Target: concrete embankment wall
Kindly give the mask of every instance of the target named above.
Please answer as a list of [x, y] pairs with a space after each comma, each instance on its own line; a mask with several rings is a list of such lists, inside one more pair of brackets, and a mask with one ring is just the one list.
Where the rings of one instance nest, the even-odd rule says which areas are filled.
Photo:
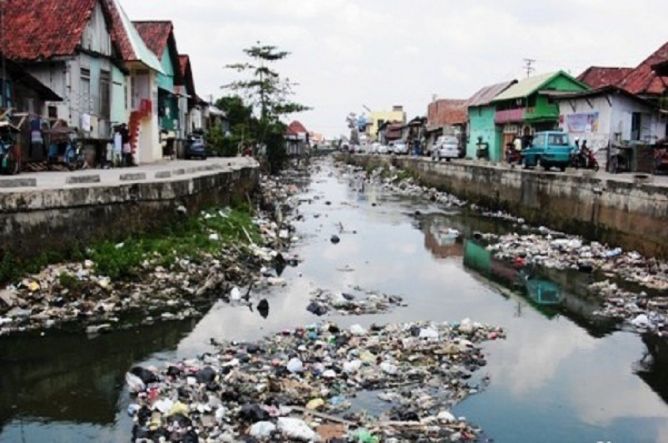
[[565, 174], [557, 172], [543, 172], [469, 163], [438, 163], [425, 159], [378, 156], [347, 156], [347, 161], [360, 166], [380, 166], [390, 163], [413, 174], [421, 183], [449, 192], [467, 200], [494, 209], [501, 209], [526, 219], [529, 223], [544, 225], [555, 229], [620, 246], [628, 250], [636, 250], [646, 255], [668, 258], [668, 187], [650, 184], [639, 184], [616, 179], [599, 178], [582, 174]]
[[31, 258], [46, 253], [66, 253], [84, 247], [93, 241], [108, 240], [118, 240], [168, 224], [183, 216], [176, 211], [179, 206], [185, 206], [191, 214], [209, 205], [225, 205], [237, 199], [246, 200], [247, 194], [252, 193], [259, 183], [259, 165], [254, 162], [240, 166], [230, 166], [171, 180], [158, 180], [110, 185], [34, 190], [0, 193], [0, 259], [7, 254], [21, 258]]

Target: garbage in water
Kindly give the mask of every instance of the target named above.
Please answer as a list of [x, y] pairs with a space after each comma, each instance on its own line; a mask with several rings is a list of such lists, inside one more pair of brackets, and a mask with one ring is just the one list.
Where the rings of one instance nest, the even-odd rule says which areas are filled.
[[[473, 440], [480, 431], [446, 411], [482, 387], [469, 384], [470, 374], [486, 364], [480, 345], [491, 337], [504, 338], [503, 330], [467, 320], [457, 324], [439, 323], [414, 323], [365, 327], [355, 324], [347, 330], [329, 322], [282, 332], [255, 343], [220, 342], [215, 353], [207, 353], [198, 358], [167, 364], [161, 369], [134, 368], [125, 377], [133, 399], [133, 407], [128, 409], [134, 420], [133, 438], [156, 439], [162, 434], [182, 439], [194, 434], [201, 440], [232, 441], [251, 437], [276, 441], [318, 441], [325, 435], [335, 434], [344, 441], [376, 441], [380, 438], [401, 440], [420, 438], [442, 441]], [[351, 405], [344, 400], [364, 391], [373, 390], [392, 400], [393, 407], [379, 416], [350, 411], [341, 416]]]

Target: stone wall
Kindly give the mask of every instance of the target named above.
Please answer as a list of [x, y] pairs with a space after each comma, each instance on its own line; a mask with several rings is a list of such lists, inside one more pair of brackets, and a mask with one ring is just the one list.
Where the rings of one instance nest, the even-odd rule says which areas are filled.
[[540, 225], [621, 246], [628, 250], [636, 250], [648, 256], [668, 257], [668, 187], [650, 184], [640, 184], [613, 178], [599, 178], [584, 174], [566, 174], [555, 172], [534, 171], [471, 163], [438, 163], [425, 159], [372, 156], [350, 156], [348, 161], [361, 166], [386, 164], [390, 163], [415, 175], [423, 184], [435, 187], [492, 209], [501, 209], [523, 218], [533, 224]]
[[0, 193], [0, 258], [7, 254], [22, 258], [36, 257], [44, 253], [67, 253], [84, 247], [92, 241], [123, 239], [130, 235], [142, 233], [174, 221], [181, 216], [177, 210], [178, 206], [185, 206], [191, 214], [209, 205], [225, 205], [236, 199], [246, 200], [246, 196], [254, 191], [259, 181], [259, 165], [255, 165], [211, 171], [207, 173], [168, 181], [160, 180], [104, 186], [94, 185], [85, 187]]

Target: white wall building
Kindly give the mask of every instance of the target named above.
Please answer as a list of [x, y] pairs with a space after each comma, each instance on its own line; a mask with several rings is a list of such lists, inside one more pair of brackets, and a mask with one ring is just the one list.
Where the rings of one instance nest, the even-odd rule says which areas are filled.
[[560, 110], [560, 128], [569, 134], [571, 139], [587, 140], [588, 147], [594, 150], [601, 166], [606, 164], [608, 147], [612, 143], [617, 143], [638, 141], [651, 144], [665, 137], [668, 121], [665, 116], [660, 115], [654, 107], [648, 102], [619, 88], [611, 86], [594, 90], [570, 94], [553, 95], [554, 100], [558, 102]]

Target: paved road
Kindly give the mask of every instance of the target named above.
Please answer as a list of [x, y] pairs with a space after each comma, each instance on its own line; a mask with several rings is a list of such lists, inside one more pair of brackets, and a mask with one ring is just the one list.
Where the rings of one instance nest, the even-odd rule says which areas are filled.
[[210, 158], [204, 161], [198, 160], [176, 160], [144, 165], [130, 168], [96, 169], [75, 171], [23, 173], [16, 176], [8, 176], [0, 177], [0, 193], [27, 191], [36, 191], [54, 189], [99, 186], [114, 186], [127, 183], [153, 181], [155, 182], [177, 180], [187, 177], [193, 177], [205, 175], [230, 169], [237, 169], [258, 165], [254, 159], [246, 157], [237, 157], [235, 158]]

